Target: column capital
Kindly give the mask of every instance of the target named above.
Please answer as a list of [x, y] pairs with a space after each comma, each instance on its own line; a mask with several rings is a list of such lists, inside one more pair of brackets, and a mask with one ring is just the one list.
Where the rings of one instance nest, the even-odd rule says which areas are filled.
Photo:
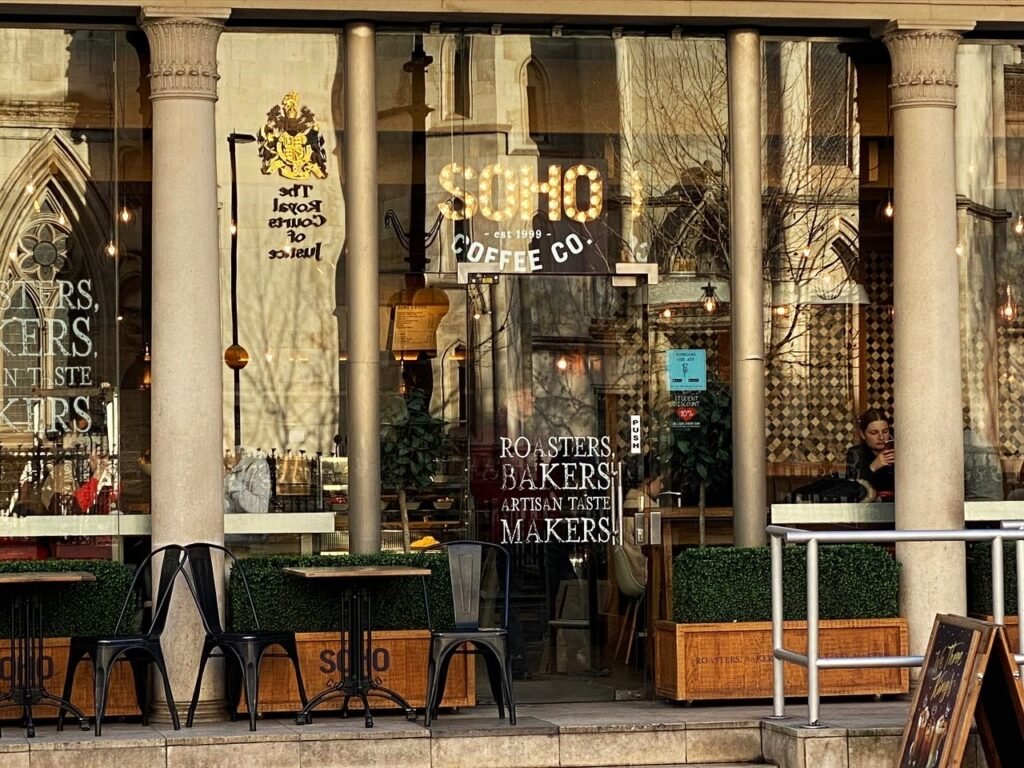
[[955, 107], [956, 71], [956, 51], [963, 32], [973, 28], [973, 22], [913, 23], [894, 21], [887, 24], [881, 31], [882, 38], [889, 51], [892, 68], [890, 88], [892, 109], [914, 106], [930, 106]]
[[230, 10], [219, 8], [189, 8], [187, 14], [177, 9], [145, 7], [140, 14], [140, 24], [146, 35], [150, 46], [150, 69], [151, 99], [174, 98], [185, 98], [217, 101], [217, 44], [226, 19], [230, 14]]

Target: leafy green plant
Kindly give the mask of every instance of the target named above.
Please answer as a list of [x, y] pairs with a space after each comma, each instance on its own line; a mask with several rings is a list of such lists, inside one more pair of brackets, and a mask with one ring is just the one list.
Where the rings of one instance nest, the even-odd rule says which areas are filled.
[[[432, 576], [425, 579], [434, 629], [453, 625], [451, 590], [447, 556], [435, 553], [419, 553], [408, 555], [397, 553], [380, 553], [371, 555], [326, 556], [284, 556], [250, 557], [240, 561], [252, 595], [261, 628], [269, 630], [290, 630], [298, 632], [338, 631], [343, 599], [336, 583], [322, 584], [285, 574], [282, 569], [288, 567], [340, 566], [347, 565], [405, 565], [430, 568]], [[373, 589], [371, 627], [378, 630], [418, 629], [427, 628], [423, 583], [419, 578], [391, 579]], [[233, 569], [229, 581], [228, 602], [229, 624], [235, 632], [256, 629], [238, 569]]]
[[730, 482], [731, 476], [731, 396], [726, 384], [709, 379], [707, 390], [698, 394], [697, 414], [689, 414], [682, 408], [673, 411], [663, 432], [665, 442], [662, 446], [662, 461], [671, 469], [674, 486], [698, 487], [698, 542], [702, 548], [705, 543], [705, 518], [707, 489]]
[[403, 546], [405, 553], [409, 553], [411, 542], [407, 503], [407, 490], [422, 490], [430, 487], [434, 475], [437, 470], [437, 462], [445, 456], [447, 445], [445, 437], [445, 422], [430, 416], [426, 394], [421, 390], [412, 390], [407, 397], [406, 417], [401, 422], [393, 424], [382, 424], [380, 447], [381, 487], [397, 490], [403, 534]]
[[[113, 633], [122, 606], [128, 593], [133, 575], [132, 568], [121, 563], [101, 560], [72, 560], [51, 559], [28, 561], [0, 561], [0, 573], [14, 573], [36, 571], [83, 571], [93, 573], [96, 577], [95, 583], [41, 588], [43, 606], [43, 636], [48, 637], [67, 637], [75, 635], [104, 635]], [[10, 638], [10, 612], [0, 608], [0, 636]], [[136, 628], [136, 616], [131, 612], [126, 618], [127, 625], [122, 624], [122, 631], [131, 632]]]
[[[771, 619], [771, 561], [769, 548], [712, 547], [685, 550], [674, 560], [673, 579], [673, 617], [677, 623], [709, 623], [743, 621], [767, 621]], [[891, 617], [898, 615], [898, 592], [899, 564], [887, 550], [873, 545], [825, 545], [819, 549], [819, 610], [821, 619], [842, 619]], [[783, 556], [783, 603], [785, 620], [806, 620], [806, 549], [802, 547], [786, 547]]]

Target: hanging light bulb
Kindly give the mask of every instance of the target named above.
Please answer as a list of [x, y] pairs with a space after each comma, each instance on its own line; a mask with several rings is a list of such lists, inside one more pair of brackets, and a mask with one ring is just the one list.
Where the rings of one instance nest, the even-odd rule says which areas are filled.
[[122, 207], [119, 214], [119, 217], [122, 223], [127, 224], [131, 222], [133, 217], [131, 209], [125, 204]]
[[1018, 313], [1018, 306], [1013, 298], [1011, 286], [1007, 283], [1005, 294], [1005, 300], [998, 310], [1000, 318], [1004, 323], [1012, 323], [1016, 320]]
[[894, 216], [894, 207], [891, 199], [887, 199], [886, 207], [883, 210], [884, 215], [891, 220]]
[[661, 316], [664, 319], [671, 319], [672, 315], [672, 310], [667, 307], [662, 311]]
[[1014, 233], [1018, 236], [1024, 236], [1024, 214], [1019, 213], [1013, 226]]
[[229, 229], [231, 235], [234, 236], [237, 234], [237, 228], [236, 223], [232, 220], [230, 224]]
[[112, 239], [106, 243], [105, 251], [108, 256], [112, 258], [117, 255], [117, 247], [116, 243]]
[[779, 318], [786, 317], [789, 313], [789, 306], [785, 304], [776, 305], [773, 309], [773, 313]]
[[557, 359], [556, 364], [556, 368], [561, 372], [565, 372], [568, 367], [568, 361], [564, 355], [562, 355]]
[[708, 314], [714, 314], [719, 308], [720, 302], [716, 294], [716, 288], [710, 282], [702, 288], [703, 295], [700, 301], [701, 305]]

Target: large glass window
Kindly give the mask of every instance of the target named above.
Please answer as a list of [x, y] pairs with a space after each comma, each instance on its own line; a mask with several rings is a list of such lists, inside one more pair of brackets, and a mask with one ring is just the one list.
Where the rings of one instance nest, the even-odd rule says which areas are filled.
[[1019, 302], [1024, 282], [1024, 164], [1024, 108], [1020, 54], [1017, 44], [969, 44], [960, 45], [957, 56], [958, 80], [956, 122], [957, 155], [958, 241], [955, 253], [960, 265], [961, 340], [965, 469], [965, 495], [969, 501], [980, 502], [979, 513], [990, 519], [995, 512], [983, 502], [1022, 499], [1022, 462], [1021, 359], [1022, 321]]
[[120, 534], [148, 532], [148, 527], [117, 513], [149, 511], [148, 479], [144, 471], [149, 432], [148, 385], [131, 367], [136, 356], [144, 357], [148, 335], [147, 315], [138, 285], [148, 273], [149, 168], [147, 128], [149, 121], [146, 76], [138, 52], [126, 33], [99, 30], [0, 28], [0, 52], [6, 72], [0, 91], [0, 339], [0, 537], [0, 557], [110, 557], [120, 554]]

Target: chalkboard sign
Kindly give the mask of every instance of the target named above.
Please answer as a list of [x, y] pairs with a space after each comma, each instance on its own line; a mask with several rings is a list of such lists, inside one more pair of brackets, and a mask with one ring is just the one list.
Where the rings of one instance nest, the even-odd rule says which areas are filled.
[[921, 671], [920, 680], [904, 730], [900, 748], [899, 768], [952, 768], [961, 765], [973, 717], [977, 718], [982, 743], [990, 768], [1009, 765], [1007, 758], [1019, 761], [1024, 745], [1024, 708], [1014, 660], [1002, 628], [995, 624], [948, 615], [938, 615], [935, 621]]

